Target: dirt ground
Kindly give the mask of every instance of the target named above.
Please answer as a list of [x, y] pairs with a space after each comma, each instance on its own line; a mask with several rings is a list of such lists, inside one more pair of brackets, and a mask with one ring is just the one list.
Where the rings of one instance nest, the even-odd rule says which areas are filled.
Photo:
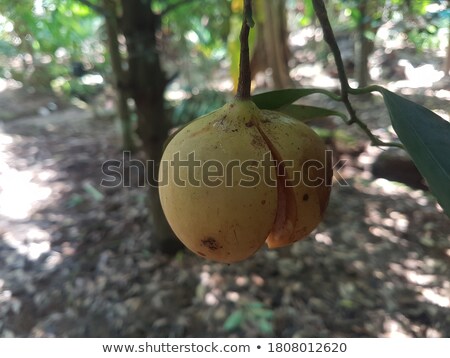
[[[101, 164], [108, 159], [122, 160], [116, 126], [111, 120], [94, 118], [90, 111], [68, 106], [37, 113], [37, 109], [47, 105], [52, 99], [44, 98], [35, 102], [33, 111], [24, 107], [32, 104], [28, 95], [19, 91], [0, 93], [0, 99], [9, 109], [20, 108], [21, 113], [8, 113], [2, 124], [0, 138], [0, 337], [395, 337], [450, 337], [450, 221], [437, 206], [434, 198], [427, 192], [382, 179], [375, 179], [369, 174], [370, 160], [379, 150], [360, 142], [353, 151], [340, 150], [341, 158], [348, 160], [342, 174], [349, 186], [335, 184], [325, 219], [310, 237], [287, 248], [276, 250], [263, 249], [246, 262], [230, 265], [212, 263], [183, 250], [171, 259], [151, 250], [152, 232], [147, 220], [146, 189], [137, 187], [106, 189], [100, 186], [102, 177]], [[370, 106], [372, 113], [384, 113], [379, 101], [357, 107], [363, 109]]]

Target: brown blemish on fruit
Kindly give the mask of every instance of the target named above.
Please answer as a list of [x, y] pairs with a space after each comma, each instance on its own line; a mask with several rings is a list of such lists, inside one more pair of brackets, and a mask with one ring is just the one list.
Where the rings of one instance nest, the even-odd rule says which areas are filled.
[[214, 251], [218, 250], [220, 248], [215, 238], [211, 237], [207, 237], [207, 238], [201, 240], [202, 245], [208, 248], [209, 250]]
[[246, 122], [245, 125], [245, 126], [249, 128], [253, 126], [254, 125], [253, 121], [248, 121], [250, 122]]
[[261, 203], [263, 205], [265, 205], [266, 201], [267, 200], [262, 200]]
[[206, 254], [202, 253], [204, 252], [198, 251], [197, 250], [197, 254], [198, 254], [203, 257], [206, 257]]
[[304, 194], [303, 197], [303, 201], [308, 201], [309, 199], [309, 195], [308, 194]]
[[267, 148], [266, 142], [265, 142], [263, 137], [257, 134], [256, 134], [252, 136], [252, 140], [250, 144], [254, 147], [257, 148]]

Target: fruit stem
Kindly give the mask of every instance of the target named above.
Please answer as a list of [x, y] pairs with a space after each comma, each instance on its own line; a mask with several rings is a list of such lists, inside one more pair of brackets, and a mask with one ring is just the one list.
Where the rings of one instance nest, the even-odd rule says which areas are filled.
[[235, 97], [240, 100], [246, 100], [250, 99], [251, 83], [250, 56], [249, 58], [249, 44], [248, 42], [250, 27], [253, 27], [254, 23], [252, 17], [252, 7], [251, 0], [244, 0], [243, 20], [240, 35], [240, 57], [239, 72], [238, 85], [237, 92]]

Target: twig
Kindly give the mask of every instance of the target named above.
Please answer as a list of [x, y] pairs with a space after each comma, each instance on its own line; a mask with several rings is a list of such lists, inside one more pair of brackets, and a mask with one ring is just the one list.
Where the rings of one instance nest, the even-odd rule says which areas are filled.
[[240, 58], [239, 71], [238, 86], [236, 96], [237, 99], [246, 100], [250, 99], [251, 83], [251, 73], [250, 66], [249, 49], [249, 45], [248, 41], [250, 28], [254, 23], [252, 17], [252, 9], [251, 0], [244, 0], [244, 8], [241, 32], [240, 33]]
[[349, 93], [354, 91], [349, 85], [348, 80], [339, 47], [338, 46], [331, 26], [323, 0], [312, 0], [313, 6], [316, 14], [322, 27], [324, 38], [333, 54], [338, 73], [341, 86], [341, 100], [344, 104], [351, 118], [346, 123], [349, 125], [356, 123], [367, 135], [371, 141], [371, 144], [377, 146], [386, 146], [403, 148], [402, 143], [392, 142], [383, 142], [378, 137], [374, 136], [366, 124], [359, 119], [348, 97]]
[[345, 70], [344, 64], [341, 55], [340, 50], [338, 46], [330, 23], [328, 18], [326, 9], [323, 0], [313, 0], [312, 2], [316, 14], [322, 27], [324, 35], [325, 40], [329, 46], [333, 54], [338, 72], [339, 78], [341, 85], [341, 93], [342, 99], [350, 115], [350, 124], [356, 121], [356, 114], [348, 98], [348, 87], [349, 89], [348, 79]]

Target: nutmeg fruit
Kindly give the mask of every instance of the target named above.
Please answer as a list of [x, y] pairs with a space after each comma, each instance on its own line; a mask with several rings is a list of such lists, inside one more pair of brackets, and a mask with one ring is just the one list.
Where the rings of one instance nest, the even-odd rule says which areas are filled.
[[235, 99], [221, 108], [190, 123], [175, 135], [166, 147], [162, 157], [159, 173], [159, 194], [163, 210], [172, 229], [185, 246], [198, 255], [211, 260], [228, 263], [244, 260], [252, 255], [266, 243], [269, 248], [277, 248], [291, 244], [306, 237], [322, 220], [330, 195], [332, 176], [332, 169], [323, 141], [313, 130], [303, 123], [276, 111], [260, 110], [252, 101]]

